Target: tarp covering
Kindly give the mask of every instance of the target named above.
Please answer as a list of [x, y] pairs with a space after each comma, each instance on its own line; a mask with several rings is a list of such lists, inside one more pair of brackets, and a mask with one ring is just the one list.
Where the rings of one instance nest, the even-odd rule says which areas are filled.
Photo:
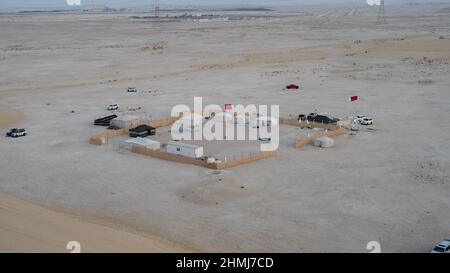
[[139, 138], [132, 138], [125, 141], [125, 143], [145, 147], [147, 148], [158, 149], [160, 148], [160, 142], [145, 138], [141, 138], [137, 137]]

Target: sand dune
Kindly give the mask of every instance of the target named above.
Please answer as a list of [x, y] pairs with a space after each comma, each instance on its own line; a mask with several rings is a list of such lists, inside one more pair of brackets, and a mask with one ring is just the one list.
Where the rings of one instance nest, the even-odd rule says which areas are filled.
[[0, 129], [6, 128], [7, 127], [22, 120], [23, 120], [24, 116], [21, 112], [15, 110], [7, 107], [0, 107]]
[[81, 245], [81, 252], [182, 252], [187, 251], [187, 249], [152, 235], [139, 235], [124, 231], [115, 229], [100, 225], [85, 222], [32, 204], [12, 197], [4, 194], [0, 193], [0, 252], [69, 252], [66, 248], [67, 243], [71, 241], [78, 241]]

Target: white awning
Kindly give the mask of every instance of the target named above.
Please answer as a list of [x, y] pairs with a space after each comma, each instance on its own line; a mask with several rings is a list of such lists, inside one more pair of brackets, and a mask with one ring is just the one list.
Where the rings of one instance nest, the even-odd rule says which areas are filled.
[[130, 144], [137, 145], [145, 147], [148, 147], [156, 144], [160, 144], [160, 142], [145, 138], [141, 138], [137, 137], [139, 138], [132, 138], [125, 141], [126, 143]]

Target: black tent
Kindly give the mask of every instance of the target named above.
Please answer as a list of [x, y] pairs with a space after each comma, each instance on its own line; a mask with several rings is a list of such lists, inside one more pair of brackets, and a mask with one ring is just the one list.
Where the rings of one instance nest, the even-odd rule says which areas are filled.
[[156, 129], [156, 128], [149, 126], [145, 124], [143, 124], [129, 130], [129, 133], [130, 137], [145, 137], [151, 135], [155, 135]]
[[111, 125], [110, 124], [110, 121], [118, 117], [116, 116], [118, 115], [112, 115], [104, 117], [94, 120], [94, 125], [107, 126]]

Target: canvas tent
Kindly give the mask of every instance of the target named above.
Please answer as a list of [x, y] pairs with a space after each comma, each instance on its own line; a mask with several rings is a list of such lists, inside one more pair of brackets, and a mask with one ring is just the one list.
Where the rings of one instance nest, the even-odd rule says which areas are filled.
[[249, 123], [249, 119], [246, 115], [240, 114], [238, 114], [234, 119], [234, 123], [237, 124], [238, 124], [242, 125], [247, 124]]
[[158, 150], [160, 149], [160, 142], [149, 139], [137, 137], [138, 138], [132, 138], [125, 141], [125, 143], [132, 145], [134, 145], [147, 148], [147, 149]]
[[94, 122], [94, 125], [106, 126], [110, 126], [111, 121], [116, 118], [117, 118], [117, 115], [113, 114], [115, 115], [111, 115], [96, 119]]
[[234, 115], [232, 113], [228, 112], [221, 112], [217, 114], [216, 114], [214, 118], [213, 118], [215, 122], [224, 123], [233, 123], [234, 121]]
[[262, 116], [257, 119], [257, 124], [260, 126], [265, 126], [269, 127], [274, 126], [272, 127], [279, 125], [279, 120], [276, 118], [269, 116]]
[[145, 124], [143, 124], [129, 130], [129, 133], [130, 137], [145, 137], [151, 135], [155, 135], [156, 128], [155, 130], [155, 128]]
[[203, 122], [203, 116], [198, 114], [192, 113], [194, 114], [189, 114], [184, 116], [180, 119], [175, 122], [178, 127], [178, 128], [182, 128], [183, 131], [192, 131], [199, 127]]

